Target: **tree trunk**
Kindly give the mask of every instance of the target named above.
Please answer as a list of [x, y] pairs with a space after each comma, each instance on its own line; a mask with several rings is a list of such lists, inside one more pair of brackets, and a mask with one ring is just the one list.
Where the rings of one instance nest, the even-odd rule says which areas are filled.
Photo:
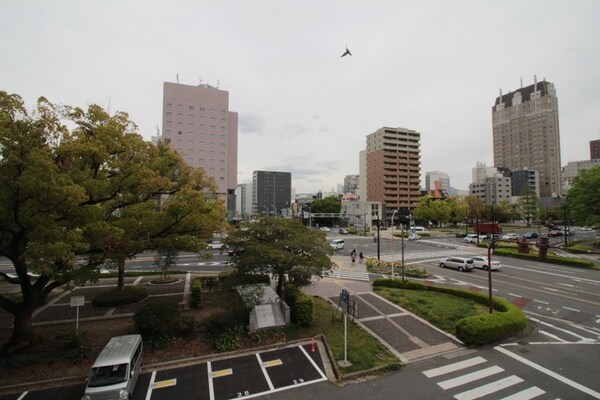
[[13, 332], [3, 352], [7, 354], [11, 354], [16, 352], [38, 342], [38, 338], [33, 329], [32, 322], [32, 315], [36, 307], [33, 306], [32, 301], [25, 301], [17, 305], [15, 314], [14, 315], [14, 321]]
[[118, 278], [117, 287], [118, 291], [123, 291], [124, 289], [125, 268], [125, 261], [124, 259], [118, 261]]

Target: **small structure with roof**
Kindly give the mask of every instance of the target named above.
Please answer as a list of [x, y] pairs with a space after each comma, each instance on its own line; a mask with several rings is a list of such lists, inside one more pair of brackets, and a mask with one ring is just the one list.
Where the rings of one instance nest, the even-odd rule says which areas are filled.
[[271, 287], [263, 283], [260, 284], [244, 285], [237, 286], [236, 289], [242, 299], [250, 311], [249, 326], [250, 332], [258, 330], [290, 325], [290, 308], [276, 293]]

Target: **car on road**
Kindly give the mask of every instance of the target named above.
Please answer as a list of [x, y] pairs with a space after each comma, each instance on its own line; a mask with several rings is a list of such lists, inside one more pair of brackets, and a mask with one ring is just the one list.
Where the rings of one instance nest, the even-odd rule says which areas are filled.
[[502, 236], [501, 239], [506, 240], [517, 240], [519, 239], [519, 235], [515, 233], [507, 233]]
[[420, 235], [416, 233], [412, 233], [408, 236], [408, 240], [418, 240], [420, 239]]
[[338, 232], [339, 234], [346, 235], [348, 234], [348, 230], [344, 228], [340, 228]]
[[223, 243], [219, 241], [212, 241], [207, 244], [207, 248], [210, 249], [216, 250], [220, 250], [224, 248], [224, 243]]
[[463, 238], [467, 236], [469, 234], [465, 233], [456, 233], [455, 236], [457, 238]]
[[472, 271], [473, 267], [473, 261], [471, 258], [459, 257], [448, 257], [440, 260], [439, 264], [442, 269], [447, 267], [456, 269], [462, 272], [465, 271]]
[[326, 232], [330, 232], [330, 228], [323, 226], [325, 227], [321, 227], [320, 230]]
[[343, 249], [345, 244], [344, 239], [334, 239], [329, 242], [333, 250], [339, 250]]
[[527, 233], [523, 234], [523, 237], [527, 239], [537, 239], [539, 238], [539, 234], [535, 232], [525, 232]]
[[549, 237], [558, 237], [563, 235], [562, 231], [554, 229], [549, 231], [548, 234]]
[[[487, 257], [479, 256], [474, 256], [473, 258], [472, 256], [473, 264], [474, 268], [480, 268], [484, 270], [487, 270], [488, 266], [488, 261]], [[500, 262], [496, 260], [491, 260], [490, 264], [492, 268], [489, 268], [493, 271], [496, 270], [500, 270], [502, 267]]]
[[468, 243], [477, 243], [478, 239], [478, 235], [479, 237], [479, 242], [481, 242], [487, 239], [487, 236], [485, 235], [469, 234], [463, 238], [463, 242]]

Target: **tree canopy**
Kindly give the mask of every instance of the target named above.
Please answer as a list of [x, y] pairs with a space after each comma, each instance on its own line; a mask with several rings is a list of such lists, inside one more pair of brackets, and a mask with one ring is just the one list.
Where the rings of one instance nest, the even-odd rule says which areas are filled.
[[266, 273], [274, 275], [277, 279], [277, 293], [283, 297], [283, 289], [288, 278], [296, 276], [321, 276], [332, 268], [332, 262], [329, 256], [334, 252], [325, 239], [325, 233], [309, 229], [296, 220], [276, 218], [262, 218], [256, 222], [244, 224], [241, 228], [232, 232], [225, 242], [229, 248], [237, 250], [232, 260], [233, 267], [238, 271], [244, 273]]
[[119, 267], [119, 286], [123, 285], [124, 261], [145, 249], [168, 248], [196, 251], [202, 248], [202, 240], [221, 228], [225, 207], [213, 198], [214, 182], [201, 171], [190, 168], [168, 145], [155, 146], [143, 140], [125, 112], [110, 115], [96, 104], [85, 110], [65, 106], [57, 107], [42, 97], [30, 115], [18, 95], [0, 92], [0, 254], [13, 263], [17, 279], [0, 272], [0, 277], [13, 284], [20, 286], [21, 296], [17, 298], [0, 295], [0, 306], [14, 315], [15, 322], [9, 346], [29, 341], [34, 335], [31, 320], [33, 312], [44, 303], [49, 293], [55, 288], [73, 283], [81, 283], [97, 277], [97, 267], [109, 259]]
[[600, 225], [600, 165], [593, 168], [582, 170], [574, 180], [573, 185], [567, 193], [568, 211], [570, 217], [574, 219], [577, 224], [584, 225]]

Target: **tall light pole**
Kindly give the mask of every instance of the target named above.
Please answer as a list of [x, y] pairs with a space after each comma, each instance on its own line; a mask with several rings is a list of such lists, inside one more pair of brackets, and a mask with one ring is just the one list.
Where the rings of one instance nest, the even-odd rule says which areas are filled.
[[394, 219], [395, 215], [398, 210], [394, 210], [392, 214], [391, 221], [391, 267], [392, 279], [394, 279], [394, 249], [393, 245], [394, 241]]

